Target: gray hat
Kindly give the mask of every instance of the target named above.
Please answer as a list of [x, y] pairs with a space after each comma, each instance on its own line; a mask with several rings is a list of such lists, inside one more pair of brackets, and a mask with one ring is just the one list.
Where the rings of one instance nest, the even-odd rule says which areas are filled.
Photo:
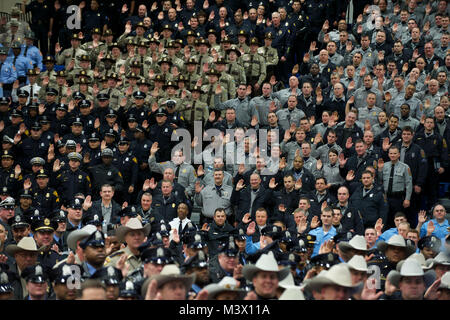
[[208, 300], [214, 300], [217, 295], [224, 292], [234, 292], [238, 294], [238, 300], [243, 300], [247, 293], [244, 289], [239, 289], [239, 285], [235, 279], [229, 276], [225, 276], [219, 283], [212, 283], [208, 285], [204, 288], [208, 293]]
[[16, 18], [12, 18], [10, 21], [10, 26], [16, 26], [18, 27], [20, 25], [18, 20]]
[[405, 240], [401, 235], [393, 235], [387, 242], [383, 241], [380, 241], [377, 245], [378, 250], [382, 253], [384, 254], [388, 246], [392, 246], [401, 247], [405, 248], [407, 256], [409, 256], [415, 252], [416, 248], [413, 246], [408, 244]]
[[3, 138], [3, 142], [6, 143], [14, 144], [14, 140], [9, 137], [10, 136], [4, 135]]
[[398, 288], [400, 281], [402, 277], [416, 277], [418, 276], [423, 277], [425, 283], [426, 283], [427, 287], [431, 285], [435, 280], [436, 276], [435, 271], [431, 270], [424, 272], [422, 267], [419, 262], [415, 259], [406, 259], [403, 264], [400, 271], [394, 270], [390, 271], [387, 276], [387, 280], [391, 283]]
[[77, 152], [72, 152], [68, 154], [68, 159], [71, 160], [76, 160], [81, 162], [82, 158], [82, 156]]
[[113, 152], [110, 148], [106, 148], [101, 151], [101, 156], [104, 157], [113, 157]]
[[66, 147], [76, 147], [76, 142], [73, 140], [67, 140], [65, 144]]
[[13, 207], [15, 206], [15, 202], [14, 198], [13, 198], [9, 196], [8, 197], [4, 199], [4, 200], [0, 202], [0, 208], [9, 207]]
[[252, 281], [254, 276], [260, 271], [264, 271], [275, 272], [280, 280], [284, 279], [290, 272], [290, 268], [279, 269], [277, 262], [272, 251], [270, 251], [266, 254], [262, 254], [255, 264], [249, 264], [245, 265], [242, 271], [243, 275], [248, 281]]
[[447, 271], [441, 278], [441, 283], [439, 287], [439, 289], [445, 289], [450, 290], [450, 271]]
[[39, 157], [34, 157], [30, 160], [30, 164], [33, 165], [40, 165], [44, 166], [45, 164], [45, 160], [43, 158]]

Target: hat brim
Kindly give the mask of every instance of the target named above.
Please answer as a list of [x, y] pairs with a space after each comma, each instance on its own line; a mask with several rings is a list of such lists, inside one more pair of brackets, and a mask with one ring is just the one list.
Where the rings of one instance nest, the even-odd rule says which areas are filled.
[[412, 246], [407, 245], [405, 246], [398, 246], [390, 244], [384, 241], [380, 241], [377, 245], [377, 249], [382, 253], [385, 254], [386, 249], [387, 251], [388, 246], [393, 246], [403, 248], [405, 248], [407, 256], [407, 257], [414, 253], [417, 250]]
[[260, 268], [255, 265], [251, 264], [244, 266], [242, 272], [246, 280], [251, 281], [252, 281], [254, 277], [257, 273], [261, 271], [268, 272], [273, 272], [277, 273], [278, 279], [279, 281], [285, 278], [290, 272], [290, 268], [288, 267], [282, 269], [276, 270], [278, 271], [264, 269]]
[[217, 284], [212, 284], [204, 288], [208, 293], [208, 300], [215, 300], [215, 297], [220, 294], [225, 292], [236, 293], [238, 294], [237, 300], [243, 300], [247, 293], [245, 290], [241, 289], [236, 289], [226, 288], [221, 286]]
[[146, 279], [143, 284], [141, 290], [141, 296], [145, 298], [149, 284], [152, 282], [150, 281], [156, 280], [157, 282], [157, 288], [159, 288], [165, 284], [172, 281], [182, 281], [186, 288], [187, 292], [191, 287], [194, 282], [196, 277], [195, 272], [194, 274], [188, 275], [164, 275], [158, 274]]
[[[396, 287], [399, 288], [399, 284], [402, 277], [401, 273], [395, 270], [391, 270], [388, 274], [386, 278], [392, 284]], [[432, 284], [436, 279], [436, 274], [434, 270], [429, 270], [425, 272], [423, 276], [425, 284], [427, 288], [432, 285]]]
[[344, 252], [348, 252], [348, 251], [353, 249], [354, 250], [363, 251], [367, 252], [369, 250], [365, 249], [362, 249], [353, 247], [349, 242], [343, 241], [338, 243], [339, 249]]
[[151, 224], [149, 223], [142, 228], [138, 229], [133, 229], [129, 227], [125, 226], [120, 226], [116, 231], [116, 236], [119, 242], [125, 242], [125, 236], [128, 232], [142, 230], [147, 237], [150, 232], [151, 228]]
[[[68, 235], [67, 240], [67, 244], [70, 249], [74, 251], [76, 251], [77, 247], [77, 242], [81, 240], [90, 236], [92, 232], [89, 232], [89, 230], [78, 229], [73, 231]], [[93, 232], [98, 229], [96, 227], [92, 225], [91, 231]]]
[[12, 257], [18, 252], [22, 251], [38, 253], [43, 251], [46, 247], [47, 246], [43, 246], [34, 250], [27, 249], [20, 247], [16, 244], [10, 244], [12, 245], [8, 245], [5, 249], [5, 252]]
[[348, 285], [341, 283], [339, 283], [333, 279], [329, 279], [328, 277], [324, 276], [317, 276], [313, 278], [305, 285], [305, 290], [319, 292], [324, 286], [329, 285], [336, 285], [350, 289], [352, 294], [356, 293], [359, 289], [360, 287], [360, 283], [358, 283], [354, 285]]

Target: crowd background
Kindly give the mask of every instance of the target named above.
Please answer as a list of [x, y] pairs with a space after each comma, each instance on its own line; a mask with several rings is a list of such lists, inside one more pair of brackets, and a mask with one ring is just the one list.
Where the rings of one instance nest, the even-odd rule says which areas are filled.
[[[257, 299], [449, 299], [449, 225], [448, 220], [450, 175], [448, 142], [450, 137], [448, 79], [450, 67], [449, 36], [449, 7], [447, 1], [390, 0], [204, 1], [67, 1], [25, 0], [0, 15], [0, 138], [2, 142], [0, 182], [0, 297], [6, 299]], [[170, 137], [185, 128], [191, 133], [190, 150], [178, 150]], [[201, 136], [195, 136], [194, 120], [202, 124]], [[70, 285], [74, 279], [82, 280], [78, 290]], [[267, 137], [267, 145], [257, 139], [261, 133]], [[202, 164], [192, 164], [197, 155], [203, 158]]]

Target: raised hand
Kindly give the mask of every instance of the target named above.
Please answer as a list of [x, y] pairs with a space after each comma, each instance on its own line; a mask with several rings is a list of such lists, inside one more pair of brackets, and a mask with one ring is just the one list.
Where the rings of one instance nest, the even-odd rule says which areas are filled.
[[392, 143], [391, 144], [388, 137], [387, 137], [383, 139], [382, 146], [383, 150], [386, 151], [391, 147]]
[[302, 181], [300, 177], [298, 180], [296, 180], [294, 188], [296, 189], [294, 190], [300, 190], [302, 187]]
[[158, 142], [154, 142], [151, 147], [150, 151], [150, 155], [153, 156], [156, 154], [159, 149], [158, 146]]
[[58, 172], [61, 168], [61, 164], [59, 159], [55, 160], [55, 161], [53, 165], [53, 172]]
[[384, 166], [384, 160], [381, 158], [379, 158], [378, 161], [378, 167], [379, 171], [383, 171], [382, 170]]
[[347, 161], [347, 160], [342, 152], [340, 155], [339, 153], [339, 165], [342, 167], [344, 167]]
[[321, 170], [323, 166], [323, 164], [321, 160], [319, 160], [321, 159], [317, 160], [316, 166], [317, 170]]
[[353, 170], [349, 170], [346, 176], [346, 181], [352, 181], [355, 177], [354, 172]]
[[249, 225], [247, 229], [247, 232], [246, 232], [248, 236], [252, 236], [255, 233], [256, 229], [256, 224], [253, 220]]
[[236, 191], [239, 191], [245, 187], [244, 180], [242, 179], [240, 179], [237, 184], [236, 187]]
[[418, 223], [421, 224], [425, 223], [427, 219], [426, 211], [424, 210], [420, 210], [418, 216]]
[[318, 216], [314, 216], [311, 221], [310, 227], [312, 228], [310, 229], [314, 229], [317, 228], [320, 224], [320, 222]]
[[245, 224], [247, 224], [251, 222], [251, 217], [250, 213], [246, 213], [246, 215], [245, 213], [242, 219], [242, 222]]
[[269, 183], [269, 188], [272, 189], [276, 188], [278, 184], [278, 183], [275, 182], [275, 178], [271, 178], [270, 182]]
[[204, 186], [202, 185], [201, 185], [200, 181], [197, 180], [195, 183], [195, 193], [197, 193], [197, 194], [201, 192], [203, 190]]
[[92, 207], [92, 199], [90, 195], [88, 195], [85, 199], [83, 203], [83, 208], [85, 211]]
[[434, 222], [433, 221], [429, 221], [428, 225], [427, 226], [427, 236], [433, 235], [432, 234], [435, 230]]
[[378, 218], [375, 225], [375, 229], [377, 233], [377, 235], [381, 235], [382, 231], [382, 230], [384, 226], [382, 222], [382, 219], [380, 218]]

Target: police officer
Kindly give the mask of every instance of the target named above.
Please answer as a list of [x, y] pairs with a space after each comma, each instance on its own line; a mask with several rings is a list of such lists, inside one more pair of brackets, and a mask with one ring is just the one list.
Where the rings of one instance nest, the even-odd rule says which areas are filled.
[[42, 137], [42, 130], [41, 126], [38, 122], [34, 122], [32, 126], [30, 132], [30, 137], [24, 139], [18, 146], [20, 158], [22, 160], [21, 167], [27, 170], [31, 170], [30, 161], [32, 157], [38, 156], [45, 159], [47, 157], [49, 146], [48, 140]]
[[124, 191], [124, 183], [121, 172], [112, 164], [113, 156], [113, 151], [108, 148], [104, 148], [101, 153], [102, 163], [88, 168], [90, 177], [92, 178], [92, 191], [93, 199], [96, 200], [99, 198], [99, 193], [102, 185], [107, 184], [111, 185], [115, 187], [115, 192], [119, 193]]
[[134, 189], [137, 187], [139, 170], [138, 164], [138, 160], [134, 154], [130, 149], [130, 141], [125, 137], [121, 137], [118, 143], [118, 149], [115, 153], [113, 159], [113, 165], [117, 167], [121, 173], [123, 177], [124, 183], [124, 192], [126, 192], [123, 200], [129, 203], [134, 203], [137, 189]]
[[435, 204], [437, 200], [437, 192], [439, 177], [441, 175], [448, 169], [448, 151], [447, 142], [439, 133], [434, 130], [435, 126], [435, 120], [431, 117], [426, 117], [424, 123], [423, 130], [419, 130], [415, 135], [414, 142], [424, 150], [428, 163], [427, 176], [424, 187], [425, 189], [425, 195], [427, 195], [427, 208]]
[[78, 118], [74, 118], [71, 124], [71, 133], [69, 133], [63, 136], [63, 139], [66, 141], [70, 140], [75, 141], [76, 144], [80, 144], [83, 148], [85, 148], [87, 144], [87, 138], [83, 132], [83, 123], [81, 119], [82, 118], [76, 117]]
[[50, 216], [52, 212], [53, 212], [60, 207], [60, 201], [59, 196], [57, 192], [54, 188], [49, 187], [49, 176], [47, 172], [42, 168], [36, 175], [36, 180], [38, 187], [35, 189], [30, 189], [30, 193], [32, 193], [34, 198], [33, 201], [33, 206], [40, 210], [46, 217]]
[[19, 188], [19, 184], [22, 178], [21, 174], [13, 167], [14, 161], [14, 156], [10, 150], [4, 150], [1, 155], [1, 159], [0, 182], [0, 188], [7, 187], [15, 194]]
[[389, 203], [389, 211], [387, 223], [388, 227], [395, 227], [393, 219], [395, 212], [402, 211], [410, 207], [410, 203], [413, 185], [411, 171], [409, 166], [399, 160], [400, 156], [400, 152], [398, 146], [391, 146], [389, 149], [389, 157], [391, 161], [386, 163], [382, 160], [378, 160], [378, 167], [380, 183], [382, 183]]
[[52, 249], [54, 242], [53, 235], [58, 226], [57, 222], [51, 220], [47, 217], [39, 217], [32, 220], [31, 228], [35, 240], [38, 247], [45, 247], [38, 256], [38, 262], [45, 267], [51, 269], [59, 260], [63, 260], [59, 253]]
[[374, 185], [374, 175], [370, 170], [365, 170], [362, 174], [361, 179], [362, 185], [359, 185], [352, 194], [350, 198], [350, 206], [358, 209], [362, 213], [362, 217], [364, 228], [370, 227], [373, 228], [377, 220], [381, 217], [383, 224], [386, 225], [389, 208], [381, 186]]
[[155, 154], [157, 162], [169, 161], [171, 157], [172, 142], [171, 141], [172, 132], [173, 130], [168, 123], [167, 116], [167, 111], [163, 108], [159, 108], [155, 113], [156, 124], [150, 125], [148, 137], [152, 137], [153, 141], [158, 143], [159, 148]]
[[42, 61], [43, 59], [41, 53], [37, 47], [33, 45], [34, 40], [36, 40], [36, 38], [34, 34], [34, 32], [30, 31], [25, 33], [24, 40], [25, 38], [25, 44], [22, 45], [22, 55], [27, 58], [29, 58], [33, 63], [33, 68], [37, 68], [42, 71], [43, 67]]
[[81, 40], [79, 37], [78, 33], [73, 33], [70, 39], [71, 47], [66, 49], [61, 52], [61, 47], [58, 45], [55, 46], [56, 60], [58, 65], [64, 65], [66, 69], [70, 66], [72, 67], [78, 67], [78, 64], [76, 58], [81, 55], [86, 55], [87, 53], [86, 51], [80, 48], [80, 44]]
[[252, 92], [252, 96], [256, 96], [262, 86], [263, 82], [266, 78], [266, 63], [264, 58], [257, 52], [259, 43], [257, 38], [252, 38], [250, 41], [250, 49], [249, 53], [245, 54], [240, 57], [242, 65], [246, 71], [246, 76], [247, 84], [251, 85], [253, 89]]
[[6, 61], [8, 53], [7, 48], [1, 46], [0, 51], [0, 83], [2, 84], [3, 94], [4, 97], [11, 97], [12, 87], [14, 82], [17, 78], [17, 73], [11, 62]]
[[69, 164], [68, 162], [69, 170], [62, 171], [60, 168], [60, 165], [54, 164], [53, 171], [56, 176], [54, 185], [58, 192], [61, 196], [63, 203], [68, 203], [76, 194], [81, 193], [85, 196], [91, 195], [91, 184], [90, 177], [84, 171], [80, 170], [80, 166], [82, 159], [82, 155], [76, 152], [71, 152], [68, 155]]
[[209, 116], [209, 110], [208, 105], [200, 100], [201, 95], [204, 93], [200, 86], [195, 86], [190, 89], [191, 95], [191, 99], [186, 99], [182, 101], [182, 105], [180, 108], [181, 115], [187, 126], [192, 135], [194, 131], [194, 121], [201, 121], [204, 126]]
[[48, 45], [49, 31], [52, 31], [53, 23], [53, 8], [48, 2], [44, 1], [32, 1], [28, 4], [21, 7], [24, 14], [31, 12], [32, 17], [30, 26], [36, 37], [39, 42], [39, 46], [44, 57], [49, 51]]

